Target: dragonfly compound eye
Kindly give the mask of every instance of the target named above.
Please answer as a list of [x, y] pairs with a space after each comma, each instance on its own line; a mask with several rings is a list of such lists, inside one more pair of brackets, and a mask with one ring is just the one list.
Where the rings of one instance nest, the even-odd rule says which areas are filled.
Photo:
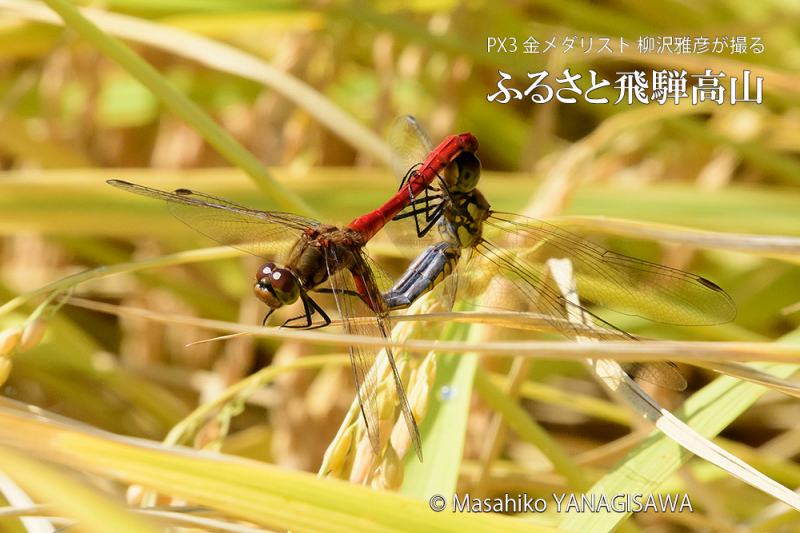
[[452, 189], [458, 192], [469, 192], [475, 189], [479, 181], [481, 169], [481, 163], [477, 156], [471, 152], [463, 152], [456, 157], [454, 161], [458, 174], [457, 179]]
[[289, 270], [282, 268], [274, 268], [270, 276], [271, 285], [274, 292], [278, 299], [285, 304], [292, 303], [297, 300], [300, 294], [300, 289], [296, 278]]
[[267, 262], [260, 266], [256, 273], [256, 279], [259, 280], [263, 278], [267, 278], [271, 277], [272, 272], [277, 268], [275, 264], [271, 262]]
[[271, 308], [274, 309], [293, 303], [299, 298], [300, 292], [300, 288], [296, 278], [288, 269], [278, 267], [273, 263], [266, 263], [259, 268], [256, 274], [257, 280], [253, 289], [256, 296]]
[[274, 263], [266, 263], [259, 268], [256, 275], [257, 281], [253, 287], [253, 291], [258, 299], [265, 303], [273, 309], [294, 303], [300, 296], [300, 285], [294, 275], [288, 269], [276, 267]]

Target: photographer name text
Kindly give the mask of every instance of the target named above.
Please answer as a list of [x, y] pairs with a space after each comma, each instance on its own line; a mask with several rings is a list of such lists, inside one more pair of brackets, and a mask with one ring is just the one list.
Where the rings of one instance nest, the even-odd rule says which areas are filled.
[[447, 510], [454, 513], [501, 513], [508, 514], [531, 513], [542, 513], [550, 510], [559, 513], [638, 513], [642, 512], [669, 513], [695, 512], [688, 494], [634, 494], [622, 493], [613, 495], [597, 494], [586, 494], [552, 493], [549, 498], [541, 497], [533, 498], [525, 494], [511, 495], [507, 494], [501, 497], [485, 498], [473, 497], [467, 493], [462, 495], [455, 495], [448, 501], [444, 496], [436, 494], [429, 499], [429, 505], [432, 510], [439, 512]]

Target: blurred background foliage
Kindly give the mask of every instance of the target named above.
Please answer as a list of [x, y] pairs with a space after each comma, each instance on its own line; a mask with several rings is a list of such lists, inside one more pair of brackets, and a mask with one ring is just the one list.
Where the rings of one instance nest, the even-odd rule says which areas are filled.
[[[481, 188], [496, 208], [507, 211], [614, 217], [728, 233], [800, 236], [800, 45], [800, 4], [788, 1], [713, 0], [701, 2], [566, 1], [310, 2], [250, 0], [110, 0], [84, 5], [155, 25], [138, 28], [133, 50], [269, 168], [269, 175], [299, 197], [323, 220], [339, 224], [373, 208], [396, 189], [379, 141], [398, 114], [417, 115], [435, 141], [451, 132], [472, 131], [480, 141], [484, 175]], [[59, 23], [44, 23], [29, 7], [47, 11], [40, 2], [0, 1], [0, 299], [5, 301], [87, 268], [153, 257], [212, 244], [171, 218], [163, 205], [120, 194], [103, 183], [114, 177], [166, 189], [189, 187], [266, 209], [281, 204], [263, 194], [193, 127], [95, 45]], [[159, 439], [196, 406], [261, 367], [332, 350], [304, 343], [242, 338], [187, 348], [185, 344], [211, 336], [207, 330], [110, 315], [66, 305], [50, 320], [42, 342], [15, 357], [2, 394], [117, 433]], [[677, 242], [613, 237], [596, 221], [589, 225], [594, 239], [623, 252], [703, 274], [731, 292], [740, 310], [735, 324], [703, 328], [676, 328], [625, 317], [617, 325], [641, 334], [672, 339], [771, 340], [794, 330], [800, 321], [800, 272], [797, 249], [732, 251], [721, 245], [702, 250]], [[535, 104], [526, 99], [503, 105], [486, 101], [496, 89], [499, 68], [522, 80], [527, 72], [567, 69], [585, 75], [591, 68], [610, 81], [623, 71], [667, 68], [699, 73], [708, 68], [738, 76], [746, 69], [764, 78], [763, 105], [645, 105]], [[284, 375], [252, 397], [224, 444], [225, 451], [314, 472], [353, 395], [347, 370], [336, 366]], [[254, 260], [229, 254], [227, 259], [151, 269], [93, 280], [79, 286], [76, 294], [86, 298], [169, 313], [257, 324], [264, 310], [248, 295]], [[570, 409], [550, 385], [590, 399], [604, 394], [577, 364], [540, 362], [533, 367], [523, 405], [571, 454], [588, 453], [629, 433], [629, 424], [613, 415]], [[178, 39], [169, 51], [148, 27], [176, 29], [232, 46], [309, 85], [352, 120], [335, 133], [324, 122], [332, 116], [279, 80], [274, 85], [199, 63], [201, 51]], [[727, 429], [725, 436], [752, 451], [796, 468], [798, 405], [780, 396], [767, 396]], [[550, 490], [558, 481], [530, 477], [544, 468], [537, 450], [512, 435], [480, 487], [483, 493]], [[729, 479], [716, 477], [695, 490], [707, 513], [726, 524], [766, 521], [769, 499]], [[485, 51], [488, 36], [547, 39], [574, 36], [623, 37], [631, 46], [623, 53], [499, 54]], [[639, 36], [759, 36], [766, 47], [762, 54], [642, 54], [635, 48]], [[467, 424], [461, 486], [468, 488], [491, 412], [477, 400]], [[373, 255], [394, 275], [406, 264], [380, 238]], [[687, 517], [643, 517], [644, 528], [693, 528]], [[41, 301], [35, 299], [0, 318], [4, 328], [23, 322]], [[590, 467], [603, 471], [619, 457], [615, 451], [599, 454]], [[693, 389], [702, 386], [714, 375], [686, 367]], [[485, 369], [505, 372], [509, 365], [494, 359]], [[368, 148], [358, 128], [375, 133]]]

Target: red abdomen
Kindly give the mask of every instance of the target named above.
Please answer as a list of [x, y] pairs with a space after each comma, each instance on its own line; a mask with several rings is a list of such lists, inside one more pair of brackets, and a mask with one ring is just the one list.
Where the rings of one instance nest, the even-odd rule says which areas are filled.
[[411, 177], [407, 186], [400, 190], [385, 203], [375, 210], [353, 220], [348, 227], [362, 234], [365, 242], [371, 238], [411, 202], [409, 188], [414, 197], [421, 193], [436, 177], [448, 165], [462, 152], [476, 152], [478, 147], [478, 141], [470, 132], [448, 136], [434, 149], [416, 172]]

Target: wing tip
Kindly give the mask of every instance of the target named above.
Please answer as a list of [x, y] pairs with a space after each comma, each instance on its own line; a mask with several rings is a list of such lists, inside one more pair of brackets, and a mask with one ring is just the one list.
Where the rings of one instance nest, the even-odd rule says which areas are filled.
[[415, 422], [414, 427], [414, 432], [411, 436], [412, 444], [419, 462], [424, 463], [423, 456], [421, 437], [419, 433], [418, 427]]

